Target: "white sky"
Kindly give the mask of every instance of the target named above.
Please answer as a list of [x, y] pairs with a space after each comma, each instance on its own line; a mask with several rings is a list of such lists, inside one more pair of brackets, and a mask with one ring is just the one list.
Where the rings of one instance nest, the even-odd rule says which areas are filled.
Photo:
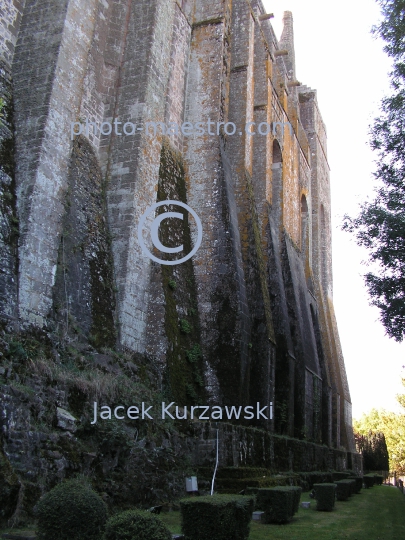
[[366, 268], [362, 263], [368, 254], [356, 245], [353, 236], [340, 230], [343, 214], [357, 215], [358, 204], [372, 194], [373, 186], [372, 174], [375, 156], [368, 147], [368, 127], [378, 113], [380, 99], [389, 92], [390, 60], [382, 50], [383, 42], [370, 34], [371, 27], [381, 19], [379, 8], [374, 0], [342, 0], [338, 3], [318, 0], [263, 0], [267, 12], [276, 15], [272, 22], [278, 38], [281, 34], [283, 11], [293, 11], [297, 79], [317, 91], [318, 100], [328, 135], [328, 158], [331, 169], [333, 248], [334, 302], [353, 406], [353, 417], [357, 418], [374, 407], [400, 411], [394, 395], [405, 391], [401, 383], [402, 366], [405, 362], [405, 343], [398, 344], [386, 336], [382, 324], [378, 321], [379, 311], [370, 305], [363, 278]]

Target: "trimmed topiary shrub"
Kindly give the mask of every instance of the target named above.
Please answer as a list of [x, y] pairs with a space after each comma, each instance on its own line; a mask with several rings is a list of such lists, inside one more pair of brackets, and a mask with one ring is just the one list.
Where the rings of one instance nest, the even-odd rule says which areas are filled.
[[251, 496], [253, 499], [253, 509], [256, 510], [257, 510], [256, 496], [259, 489], [260, 488], [252, 487], [246, 487], [244, 495], [247, 496]]
[[172, 540], [171, 533], [164, 523], [155, 515], [145, 511], [135, 510], [129, 510], [118, 514], [110, 518], [107, 523], [103, 540]]
[[357, 490], [356, 485], [356, 480], [352, 478], [349, 478], [345, 481], [350, 482], [351, 491], [351, 495], [352, 495], [356, 494]]
[[266, 476], [272, 476], [269, 470], [264, 468], [252, 467], [223, 467], [218, 469], [217, 474], [217, 479], [224, 478], [245, 479], [252, 478], [256, 478]]
[[259, 510], [264, 511], [262, 518], [262, 523], [288, 523], [293, 518], [296, 496], [294, 490], [287, 486], [281, 486], [279, 487], [259, 489], [256, 496], [256, 508]]
[[320, 511], [332, 511], [334, 507], [335, 503], [336, 483], [325, 483], [323, 484], [314, 484], [315, 494], [317, 505], [316, 509]]
[[352, 484], [351, 480], [339, 480], [335, 482], [337, 487], [336, 488], [336, 494], [337, 500], [342, 501], [347, 501], [351, 495], [352, 491]]
[[349, 477], [349, 480], [353, 480], [355, 483], [354, 488], [354, 492], [352, 492], [356, 494], [360, 493], [361, 490], [363, 485], [363, 477]]
[[363, 479], [364, 483], [366, 489], [373, 487], [375, 480], [374, 475], [370, 474], [366, 474], [368, 475], [364, 475]]
[[382, 475], [374, 475], [374, 485], [382, 485], [384, 478]]
[[301, 494], [302, 492], [302, 488], [298, 486], [280, 486], [276, 488], [279, 489], [290, 491], [293, 493], [293, 515], [298, 512]]
[[100, 540], [107, 518], [107, 507], [99, 495], [85, 482], [76, 479], [62, 482], [52, 489], [39, 502], [37, 508], [38, 523], [37, 528], [37, 540]]
[[253, 498], [240, 495], [216, 495], [212, 496], [208, 496], [185, 499], [180, 501], [180, 505], [182, 517], [182, 532], [187, 540], [247, 540], [249, 535], [251, 521], [253, 509]]
[[294, 514], [298, 512], [300, 501], [302, 490], [302, 488], [298, 486], [291, 486], [291, 488], [294, 494], [294, 505], [293, 512]]

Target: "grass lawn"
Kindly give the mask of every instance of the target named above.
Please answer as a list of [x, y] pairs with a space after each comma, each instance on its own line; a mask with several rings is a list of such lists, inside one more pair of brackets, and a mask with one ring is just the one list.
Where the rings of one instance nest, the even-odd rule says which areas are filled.
[[[353, 540], [405, 540], [405, 498], [396, 487], [382, 485], [374, 487], [368, 490], [363, 489], [359, 495], [353, 495], [348, 501], [336, 503], [334, 512], [319, 512], [315, 510], [316, 501], [309, 499], [309, 493], [303, 493], [300, 501], [311, 501], [311, 508], [307, 509], [300, 508], [291, 523], [286, 525], [267, 525], [251, 522], [251, 529], [249, 540], [340, 540], [348, 539]], [[161, 518], [173, 533], [181, 533], [181, 517], [179, 511], [160, 514]], [[34, 525], [25, 529], [35, 529]], [[7, 530], [5, 530], [0, 530], [0, 535]]]
[[[311, 501], [311, 508], [307, 509], [300, 508], [293, 521], [286, 525], [266, 525], [252, 522], [249, 540], [341, 540], [345, 539], [356, 540], [405, 540], [405, 498], [396, 487], [382, 485], [366, 490], [362, 490], [360, 494], [351, 496], [348, 501], [342, 502], [337, 501], [333, 512], [319, 512], [315, 510], [316, 502], [310, 499], [307, 492], [302, 494], [301, 501]], [[160, 516], [173, 533], [181, 533], [180, 512], [169, 512]]]

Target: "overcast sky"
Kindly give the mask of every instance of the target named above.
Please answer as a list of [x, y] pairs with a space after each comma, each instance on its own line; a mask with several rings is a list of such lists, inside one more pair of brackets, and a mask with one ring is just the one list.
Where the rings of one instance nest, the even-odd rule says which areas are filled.
[[374, 155], [368, 147], [368, 127], [378, 113], [381, 98], [389, 92], [389, 73], [391, 64], [386, 54], [382, 51], [383, 43], [370, 34], [371, 27], [381, 19], [379, 7], [374, 0], [341, 0], [338, 4], [321, 0], [263, 0], [268, 13], [275, 13], [272, 23], [278, 37], [281, 35], [283, 11], [292, 11], [294, 22], [297, 80], [317, 90], [318, 102], [328, 133], [328, 158], [331, 169], [334, 289], [334, 301], [353, 405], [353, 417], [357, 418], [374, 407], [400, 411], [394, 395], [405, 390], [401, 384], [402, 367], [405, 363], [405, 343], [399, 344], [388, 338], [379, 320], [379, 311], [370, 305], [363, 278], [366, 268], [362, 263], [367, 257], [367, 253], [356, 245], [351, 235], [340, 230], [343, 214], [356, 215], [359, 203], [372, 194], [373, 186]]

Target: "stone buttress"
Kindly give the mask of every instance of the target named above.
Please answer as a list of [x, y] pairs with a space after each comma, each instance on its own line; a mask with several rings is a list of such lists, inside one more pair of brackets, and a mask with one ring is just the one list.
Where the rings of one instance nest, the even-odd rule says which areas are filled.
[[[223, 405], [274, 403], [274, 418], [255, 422], [259, 426], [280, 434], [354, 451], [349, 390], [333, 307], [331, 259], [331, 204], [325, 130], [315, 93], [296, 79], [292, 14], [285, 11], [283, 36], [278, 41], [260, 0], [62, 0], [7, 0], [0, 13], [1, 93], [4, 112], [1, 130], [0, 250], [3, 268], [0, 277], [0, 314], [5, 324], [21, 328], [38, 327], [102, 347], [120, 347], [144, 356], [158, 367], [163, 392], [192, 404], [204, 399]], [[190, 205], [204, 224], [202, 245], [190, 262], [170, 267], [154, 262], [142, 252], [137, 233], [140, 216], [153, 204], [170, 198]], [[194, 244], [197, 224], [185, 213], [181, 224], [167, 220], [159, 232], [169, 246]], [[203, 123], [205, 133], [189, 135], [179, 127], [184, 123]], [[147, 249], [153, 250], [149, 234], [143, 233]], [[152, 214], [146, 219], [146, 230], [154, 218]]]

